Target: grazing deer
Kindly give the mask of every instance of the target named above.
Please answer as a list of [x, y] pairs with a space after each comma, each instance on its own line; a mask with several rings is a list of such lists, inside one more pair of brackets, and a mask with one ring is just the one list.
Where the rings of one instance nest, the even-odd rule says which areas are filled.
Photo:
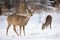
[[23, 31], [25, 36], [25, 24], [26, 26], [28, 21], [32, 15], [32, 13], [28, 10], [26, 9], [27, 16], [26, 14], [26, 16], [16, 15], [12, 15], [8, 16], [7, 20], [8, 24], [7, 31], [6, 29], [6, 34], [8, 34], [8, 30], [9, 30], [11, 24], [13, 24], [14, 28], [13, 28], [16, 34], [19, 35], [16, 30], [16, 25], [19, 25], [20, 29], [20, 35], [21, 33], [21, 27], [23, 27]]
[[51, 28], [52, 17], [49, 15], [46, 17], [46, 21], [42, 26], [42, 30], [46, 28], [49, 24], [50, 26], [50, 30]]

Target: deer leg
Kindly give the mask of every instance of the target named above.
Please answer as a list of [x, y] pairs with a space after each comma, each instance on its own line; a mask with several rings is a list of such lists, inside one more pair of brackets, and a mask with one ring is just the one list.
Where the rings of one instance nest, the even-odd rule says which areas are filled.
[[20, 28], [20, 36], [21, 34], [21, 26]]
[[23, 26], [23, 31], [25, 36], [25, 26]]
[[50, 30], [51, 28], [51, 22], [50, 24]]
[[9, 24], [6, 31], [6, 35], [8, 35], [8, 31], [10, 27], [11, 24]]
[[16, 30], [16, 26], [14, 24], [14, 31], [19, 37], [19, 35]]

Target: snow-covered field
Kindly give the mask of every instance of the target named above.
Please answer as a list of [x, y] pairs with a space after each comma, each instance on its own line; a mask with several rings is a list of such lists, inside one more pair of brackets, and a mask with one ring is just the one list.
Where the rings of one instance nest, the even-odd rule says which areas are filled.
[[[31, 17], [29, 21], [25, 27], [26, 29], [25, 28], [26, 33], [25, 31], [26, 35], [24, 36], [22, 31], [22, 35], [18, 36], [17, 36], [13, 30], [13, 26], [12, 24], [9, 30], [7, 37], [6, 34], [6, 29], [8, 25], [7, 22], [7, 17], [3, 16], [0, 16], [0, 40], [60, 40], [60, 13], [54, 12], [46, 12], [45, 11], [41, 12], [39, 15], [39, 13], [35, 14]], [[52, 20], [52, 29], [49, 28], [49, 27], [43, 30], [41, 28], [42, 25], [45, 21], [45, 19], [47, 15], [51, 15], [53, 19]], [[20, 28], [16, 28], [18, 29]], [[16, 30], [18, 31], [20, 30]]]

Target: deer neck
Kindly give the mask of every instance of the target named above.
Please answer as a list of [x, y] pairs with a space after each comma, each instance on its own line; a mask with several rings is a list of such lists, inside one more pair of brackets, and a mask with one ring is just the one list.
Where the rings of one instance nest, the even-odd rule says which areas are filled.
[[28, 21], [29, 20], [31, 16], [29, 15], [27, 15], [25, 21]]

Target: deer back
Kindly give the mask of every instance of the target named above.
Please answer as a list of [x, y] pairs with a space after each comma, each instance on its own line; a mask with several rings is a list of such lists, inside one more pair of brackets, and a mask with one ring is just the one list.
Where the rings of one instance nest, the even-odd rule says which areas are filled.
[[45, 26], [46, 24], [46, 26], [50, 24], [52, 22], [52, 18], [49, 14], [46, 18]]

